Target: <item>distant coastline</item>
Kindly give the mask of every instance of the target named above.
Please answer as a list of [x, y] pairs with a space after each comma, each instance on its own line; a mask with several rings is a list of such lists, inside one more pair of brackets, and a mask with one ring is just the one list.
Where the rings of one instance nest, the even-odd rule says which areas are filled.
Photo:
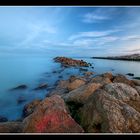
[[120, 56], [115, 56], [101, 57], [91, 57], [94, 59], [103, 59], [116, 60], [120, 60], [133, 61], [140, 61], [140, 54], [134, 54], [130, 55]]

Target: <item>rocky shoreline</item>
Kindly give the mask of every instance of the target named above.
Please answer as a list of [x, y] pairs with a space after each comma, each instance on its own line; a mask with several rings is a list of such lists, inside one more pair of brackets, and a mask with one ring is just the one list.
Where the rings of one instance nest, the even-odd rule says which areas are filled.
[[135, 54], [131, 55], [119, 56], [115, 56], [101, 57], [91, 57], [94, 59], [102, 59], [115, 60], [120, 60], [133, 61], [140, 61], [140, 54]]
[[[59, 80], [48, 94], [47, 94], [45, 99], [41, 100], [35, 100], [25, 106], [23, 110], [23, 115], [21, 120], [15, 121], [8, 121], [0, 122], [0, 133], [140, 133], [140, 80], [136, 79], [131, 80], [127, 78], [123, 75], [114, 75], [110, 72], [94, 76], [94, 71], [84, 71], [84, 76], [76, 75], [70, 75], [67, 80]], [[63, 57], [58, 57], [53, 59], [63, 65], [78, 67], [83, 66], [87, 67], [92, 66], [87, 63], [83, 61], [79, 60], [75, 60]], [[47, 88], [47, 84], [42, 84], [37, 87], [36, 90], [44, 88]], [[20, 88], [20, 86], [19, 86], [13, 90]], [[1, 118], [2, 121], [6, 119]]]

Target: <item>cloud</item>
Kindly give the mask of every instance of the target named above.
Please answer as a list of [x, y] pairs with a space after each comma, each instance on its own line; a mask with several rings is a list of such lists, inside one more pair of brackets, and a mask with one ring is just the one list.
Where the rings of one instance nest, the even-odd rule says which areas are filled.
[[78, 33], [69, 37], [69, 40], [73, 40], [84, 37], [101, 37], [109, 35], [113, 33], [121, 31], [120, 29], [116, 29], [112, 30], [100, 31], [96, 31], [82, 32]]
[[87, 23], [95, 23], [102, 22], [103, 21], [112, 19], [112, 15], [117, 13], [117, 8], [112, 8], [102, 7], [104, 8], [99, 8], [91, 12], [86, 13], [83, 17], [82, 22]]
[[[50, 34], [56, 34], [57, 32], [56, 28], [51, 26], [42, 24], [38, 24], [28, 23], [29, 30], [27, 36], [17, 45], [20, 46], [24, 46], [28, 44], [29, 47], [29, 43], [32, 43], [38, 40], [36, 39], [40, 37], [38, 36], [42, 36], [43, 39], [43, 35]], [[41, 41], [40, 39], [39, 41]]]
[[133, 41], [138, 40], [140, 40], [140, 35], [128, 35], [130, 36], [125, 36], [121, 38], [121, 40], [126, 41], [130, 41], [135, 40]]

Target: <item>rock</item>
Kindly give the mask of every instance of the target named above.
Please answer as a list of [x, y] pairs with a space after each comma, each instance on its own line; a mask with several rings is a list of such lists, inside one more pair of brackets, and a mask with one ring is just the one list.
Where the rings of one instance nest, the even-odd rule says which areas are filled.
[[101, 76], [97, 76], [93, 78], [92, 78], [90, 82], [93, 83], [98, 83], [102, 85], [108, 84], [113, 82], [107, 77], [104, 77], [100, 75]]
[[[106, 91], [102, 89], [97, 89], [90, 97], [85, 104], [80, 110], [78, 116], [79, 114], [80, 120], [80, 125], [84, 128], [86, 132], [95, 133], [139, 133], [140, 131], [140, 113], [137, 111], [132, 107], [126, 103], [120, 100], [122, 99], [121, 97], [119, 101], [119, 99], [115, 98], [116, 96], [106, 92]], [[125, 96], [125, 92], [122, 92], [123, 95], [121, 96]]]
[[24, 124], [23, 132], [26, 133], [28, 132], [33, 133], [77, 133], [84, 132], [84, 131], [79, 124], [76, 123], [67, 112], [65, 104], [61, 97], [57, 95], [55, 95], [45, 99], [40, 103], [39, 104], [35, 110], [32, 114], [25, 118], [23, 122]]
[[88, 63], [82, 60], [83, 61], [79, 60], [75, 60], [70, 58], [64, 57], [57, 57], [53, 59], [55, 60], [53, 61], [61, 63], [62, 65], [67, 67], [68, 66], [80, 66], [87, 67], [90, 65]]
[[89, 72], [85, 72], [84, 75], [86, 76], [90, 76], [94, 74], [94, 72], [93, 72], [87, 71]]
[[70, 81], [68, 80], [62, 80], [58, 81], [58, 82], [55, 88], [53, 89], [55, 90], [53, 90], [46, 95], [49, 96], [49, 97], [56, 94], [61, 96], [62, 95], [66, 93], [68, 93], [68, 86], [70, 83]]
[[25, 85], [20, 85], [14, 88], [10, 89], [11, 91], [16, 90], [22, 90], [27, 89], [27, 86]]
[[49, 86], [45, 83], [44, 83], [42, 84], [41, 84], [37, 87], [33, 90], [40, 90], [45, 89]]
[[53, 71], [52, 73], [57, 73], [57, 71]]
[[58, 78], [63, 78], [63, 76], [58, 76]]
[[2, 122], [4, 123], [0, 123], [0, 133], [21, 133], [23, 128], [23, 124], [20, 122]]
[[72, 82], [78, 78], [74, 75], [71, 75], [69, 78], [69, 82]]
[[135, 85], [140, 86], [140, 80], [131, 80]]
[[8, 120], [6, 117], [0, 116], [0, 122], [7, 122]]
[[135, 86], [135, 88], [139, 94], [140, 96], [140, 86]]
[[42, 100], [33, 100], [33, 101], [25, 105], [23, 109], [23, 115], [22, 115], [24, 118], [28, 116], [33, 113], [35, 109], [39, 104], [41, 101]]
[[134, 83], [130, 80], [127, 79], [124, 75], [118, 74], [119, 75], [115, 76], [113, 82], [116, 83], [123, 83], [127, 84], [131, 86], [134, 86]]
[[140, 80], [140, 77], [133, 77], [133, 79], [135, 79]]
[[130, 76], [134, 76], [134, 74], [132, 73], [127, 73], [126, 75]]
[[85, 81], [80, 79], [75, 79], [73, 82], [69, 83], [68, 87], [67, 87], [69, 91], [71, 91], [85, 84]]
[[94, 93], [95, 90], [101, 87], [101, 84], [97, 83], [90, 83], [86, 85], [84, 85], [82, 86], [74, 90], [73, 90], [67, 94], [65, 94], [62, 96], [66, 102], [70, 102], [70, 101], [78, 103], [85, 103], [87, 99], [88, 99], [90, 95]]
[[81, 71], [88, 71], [88, 69], [80, 68], [78, 69]]
[[108, 72], [103, 74], [100, 76], [107, 78], [109, 78], [111, 81], [113, 78], [113, 76], [111, 72]]
[[26, 101], [27, 100], [23, 97], [19, 97], [17, 101], [18, 104], [20, 104]]

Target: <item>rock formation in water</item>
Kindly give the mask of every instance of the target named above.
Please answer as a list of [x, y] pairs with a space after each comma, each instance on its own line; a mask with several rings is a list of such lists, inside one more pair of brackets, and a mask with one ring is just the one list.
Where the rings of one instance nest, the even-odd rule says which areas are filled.
[[82, 60], [77, 60], [65, 57], [55, 57], [54, 60], [56, 62], [58, 62], [62, 64], [62, 66], [67, 66], [65, 67], [74, 66], [80, 66], [87, 67], [92, 65]]

